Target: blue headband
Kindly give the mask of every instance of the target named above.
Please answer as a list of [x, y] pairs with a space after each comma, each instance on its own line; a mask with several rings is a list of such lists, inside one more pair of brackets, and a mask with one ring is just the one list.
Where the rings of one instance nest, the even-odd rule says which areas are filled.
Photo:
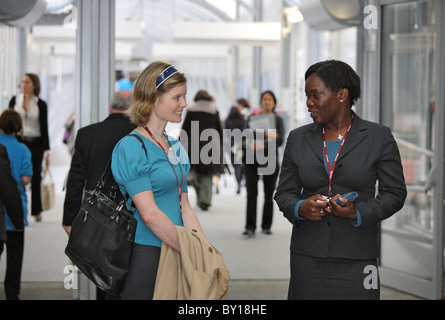
[[169, 78], [173, 75], [178, 72], [173, 66], [169, 66], [159, 75], [156, 81], [156, 89]]

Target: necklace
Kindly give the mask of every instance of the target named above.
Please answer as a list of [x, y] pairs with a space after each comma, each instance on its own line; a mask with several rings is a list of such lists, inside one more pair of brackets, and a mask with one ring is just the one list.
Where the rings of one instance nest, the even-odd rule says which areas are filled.
[[150, 131], [154, 133], [159, 137], [163, 139], [164, 141], [168, 142], [168, 141], [165, 136], [165, 133], [162, 135], [158, 133], [154, 130], [151, 128], [150, 127]]
[[331, 167], [329, 158], [328, 153], [326, 139], [325, 131], [327, 131], [323, 126], [323, 145], [324, 153], [328, 170], [329, 174], [328, 193], [328, 198], [330, 199], [332, 195], [332, 182], [334, 170], [342, 148], [345, 142], [347, 136], [352, 126], [354, 118], [351, 115], [351, 121], [349, 126], [345, 133], [344, 132], [345, 135], [338, 150], [333, 163], [332, 167]]
[[337, 136], [338, 140], [343, 140], [344, 136], [347, 131], [347, 129], [345, 132], [341, 133], [333, 132], [329, 130], [325, 129], [326, 131], [330, 133], [338, 135]]
[[[179, 207], [180, 211], [182, 211], [182, 188], [184, 179], [183, 174], [182, 165], [177, 161], [179, 164], [179, 167], [181, 171], [181, 181], [179, 184], [179, 179], [175, 168], [173, 164], [170, 160], [169, 156], [167, 152], [159, 141], [153, 135], [150, 129], [149, 129], [145, 126], [143, 127], [147, 132], [156, 142], [159, 146], [164, 152], [167, 158], [167, 159], [171, 166], [175, 175], [178, 189]], [[164, 138], [167, 142], [169, 145], [171, 150], [171, 146], [167, 139], [164, 136]], [[173, 155], [175, 158], [177, 160], [176, 157], [173, 151]], [[157, 134], [154, 130], [153, 133]]]

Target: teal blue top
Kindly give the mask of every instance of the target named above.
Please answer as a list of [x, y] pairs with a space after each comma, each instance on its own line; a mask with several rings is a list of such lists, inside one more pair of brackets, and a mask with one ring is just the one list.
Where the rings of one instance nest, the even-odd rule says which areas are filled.
[[[29, 225], [28, 224], [27, 213], [28, 215], [28, 200], [26, 190], [21, 180], [21, 176], [27, 176], [31, 177], [33, 175], [33, 171], [31, 159], [31, 152], [25, 144], [18, 142], [17, 138], [14, 136], [2, 133], [0, 133], [0, 144], [2, 144], [6, 147], [8, 155], [10, 162], [12, 174], [18, 185], [20, 191], [24, 212], [25, 226]], [[6, 230], [10, 231], [14, 230], [13, 224], [6, 212], [5, 219], [6, 226]]]
[[[118, 142], [113, 151], [111, 167], [114, 178], [119, 185], [122, 194], [128, 193], [130, 197], [143, 191], [152, 190], [157, 207], [168, 216], [175, 225], [183, 226], [182, 213], [181, 215], [177, 181], [182, 182], [182, 193], [188, 192], [186, 178], [190, 168], [190, 162], [186, 151], [179, 141], [171, 137], [168, 137], [171, 148], [169, 150], [169, 158], [159, 146], [135, 131], [131, 133], [141, 136], [147, 151], [147, 156], [139, 140], [135, 137], [129, 136], [124, 137]], [[134, 217], [138, 220], [135, 238], [135, 243], [143, 245], [161, 246], [162, 242], [146, 225], [142, 219], [137, 209]], [[129, 208], [131, 203], [131, 198], [126, 206]]]
[[[327, 141], [326, 145], [329, 159], [332, 167], [332, 165], [335, 159], [337, 153], [340, 147], [342, 140], [337, 140], [339, 141]], [[295, 218], [298, 220], [304, 220], [304, 218], [300, 217], [298, 213], [299, 208], [304, 200], [300, 200], [296, 205], [294, 211]], [[355, 221], [351, 221], [351, 224], [356, 227], [359, 227], [361, 224], [361, 218], [359, 210], [357, 208], [357, 220]], [[325, 157], [323, 157], [324, 161], [324, 164], [327, 174], [329, 174]]]

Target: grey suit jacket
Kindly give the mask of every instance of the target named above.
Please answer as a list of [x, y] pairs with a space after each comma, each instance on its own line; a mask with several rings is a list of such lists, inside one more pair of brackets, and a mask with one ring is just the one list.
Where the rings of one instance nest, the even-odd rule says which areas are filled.
[[284, 154], [280, 177], [275, 199], [284, 216], [293, 224], [291, 243], [291, 251], [298, 254], [320, 257], [332, 257], [354, 259], [370, 259], [377, 258], [379, 253], [379, 222], [391, 216], [403, 207], [407, 192], [398, 148], [389, 128], [360, 118], [354, 112], [354, 121], [338, 159], [333, 176], [332, 187], [333, 195], [356, 191], [359, 195], [355, 203], [361, 215], [362, 223], [360, 227], [353, 226], [349, 220], [327, 214], [320, 222], [312, 222], [308, 220], [295, 220], [294, 211], [297, 202], [316, 194], [327, 195], [328, 185], [328, 176], [324, 164], [323, 155], [322, 126], [313, 123], [290, 131]]

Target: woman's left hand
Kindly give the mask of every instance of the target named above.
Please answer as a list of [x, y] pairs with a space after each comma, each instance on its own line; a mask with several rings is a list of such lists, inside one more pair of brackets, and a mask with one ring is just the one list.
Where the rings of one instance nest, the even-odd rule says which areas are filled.
[[[330, 199], [329, 203], [330, 213], [334, 216], [343, 218], [356, 221], [357, 219], [357, 211], [354, 203], [344, 198], [341, 198], [341, 194], [337, 194], [337, 195]], [[338, 204], [336, 200], [338, 199], [339, 198], [341, 199], [339, 200], [345, 204], [345, 206], [342, 206]]]

